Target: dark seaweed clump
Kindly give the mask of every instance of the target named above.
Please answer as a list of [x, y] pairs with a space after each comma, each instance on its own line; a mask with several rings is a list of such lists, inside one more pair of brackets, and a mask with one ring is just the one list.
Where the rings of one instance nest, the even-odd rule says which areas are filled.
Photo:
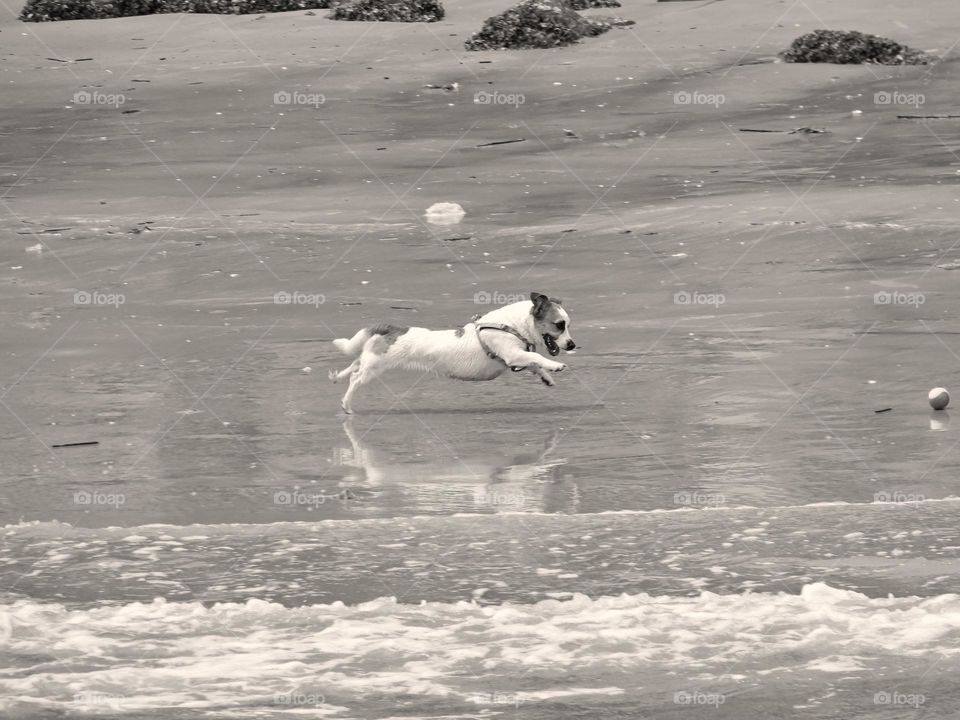
[[41, 22], [67, 20], [112, 18], [180, 12], [223, 14], [239, 14], [280, 12], [307, 9], [323, 9], [329, 7], [329, 0], [28, 0], [18, 19], [28, 22]]
[[364, 21], [411, 22], [434, 22], [444, 19], [445, 11], [439, 0], [357, 0], [353, 2], [337, 6], [331, 16], [334, 20]]
[[537, 49], [558, 47], [573, 44], [586, 37], [597, 36], [609, 30], [611, 25], [606, 22], [586, 18], [579, 15], [566, 0], [524, 0], [500, 14], [487, 19], [480, 31], [471, 36], [465, 43], [466, 50], [526, 49]]
[[889, 65], [908, 65], [927, 64], [931, 59], [921, 52], [890, 39], [854, 31], [840, 31], [820, 29], [798, 37], [781, 56], [785, 62], [804, 63], [861, 64], [866, 63]]
[[573, 10], [584, 10], [594, 8], [621, 7], [621, 3], [617, 0], [564, 0]]

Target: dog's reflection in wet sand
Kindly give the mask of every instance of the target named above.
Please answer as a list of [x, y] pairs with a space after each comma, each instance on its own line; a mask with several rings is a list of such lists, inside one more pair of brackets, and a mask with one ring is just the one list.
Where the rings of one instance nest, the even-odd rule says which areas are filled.
[[578, 501], [576, 486], [563, 470], [567, 460], [554, 455], [561, 433], [557, 430], [550, 431], [538, 447], [523, 452], [507, 453], [493, 447], [487, 452], [472, 450], [470, 454], [453, 456], [454, 449], [445, 446], [443, 440], [435, 438], [438, 456], [435, 460], [418, 452], [415, 458], [393, 456], [389, 450], [372, 446], [367, 437], [375, 430], [358, 431], [350, 416], [342, 425], [351, 447], [334, 448], [335, 461], [342, 466], [357, 468], [360, 472], [345, 480], [361, 483], [370, 488], [394, 488], [413, 499], [423, 510], [484, 510], [492, 512], [550, 512], [575, 510]]

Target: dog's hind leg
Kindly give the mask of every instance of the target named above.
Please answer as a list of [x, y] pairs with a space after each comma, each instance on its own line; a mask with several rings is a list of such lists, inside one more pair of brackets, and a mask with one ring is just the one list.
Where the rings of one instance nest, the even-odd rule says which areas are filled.
[[386, 369], [382, 364], [381, 356], [370, 350], [365, 349], [358, 361], [359, 367], [351, 373], [349, 386], [341, 402], [342, 409], [348, 414], [352, 414], [352, 400], [359, 387], [378, 376]]
[[348, 367], [341, 371], [330, 370], [328, 374], [329, 379], [334, 383], [344, 379], [359, 368], [360, 361], [359, 358], [351, 363]]

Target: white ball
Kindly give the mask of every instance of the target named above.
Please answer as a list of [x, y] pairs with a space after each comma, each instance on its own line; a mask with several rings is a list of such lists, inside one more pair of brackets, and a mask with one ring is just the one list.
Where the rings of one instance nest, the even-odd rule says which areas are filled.
[[928, 394], [928, 399], [931, 407], [937, 410], [943, 410], [949, 404], [950, 398], [948, 391], [945, 388], [937, 387], [930, 390]]

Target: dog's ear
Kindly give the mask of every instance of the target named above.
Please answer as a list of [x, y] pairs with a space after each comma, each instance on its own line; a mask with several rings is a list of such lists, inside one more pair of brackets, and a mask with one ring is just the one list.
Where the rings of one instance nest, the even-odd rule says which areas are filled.
[[549, 298], [550, 302], [556, 305], [562, 305], [562, 301], [560, 299], [554, 298]]
[[545, 295], [535, 292], [531, 292], [530, 296], [533, 306], [531, 313], [537, 320], [543, 317], [550, 302], [550, 299]]

